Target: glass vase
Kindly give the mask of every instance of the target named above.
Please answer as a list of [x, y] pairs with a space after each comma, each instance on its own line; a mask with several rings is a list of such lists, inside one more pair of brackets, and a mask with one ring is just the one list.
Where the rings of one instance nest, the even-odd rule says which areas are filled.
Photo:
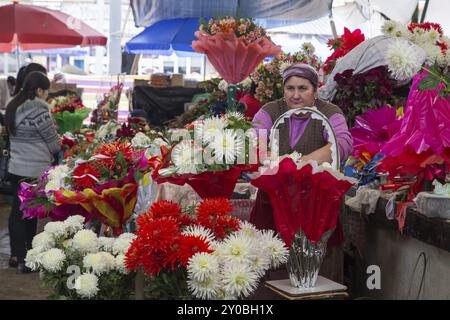
[[297, 231], [294, 237], [289, 251], [289, 255], [287, 263], [287, 267], [291, 285], [298, 288], [307, 288], [314, 287], [316, 282], [321, 265], [326, 254], [327, 242], [334, 230], [334, 228], [324, 233], [318, 242], [314, 243], [308, 239], [301, 229]]

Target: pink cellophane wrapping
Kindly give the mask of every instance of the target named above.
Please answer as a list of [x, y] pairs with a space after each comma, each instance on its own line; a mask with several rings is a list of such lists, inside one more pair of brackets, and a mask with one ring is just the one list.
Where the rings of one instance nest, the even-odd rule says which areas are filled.
[[262, 37], [247, 45], [243, 40], [239, 38], [233, 33], [225, 33], [221, 32], [214, 35], [210, 35], [203, 31], [197, 31], [195, 34], [199, 40], [192, 41], [192, 48], [196, 51], [207, 55], [210, 62], [221, 76], [229, 83], [235, 84], [240, 82], [250, 75], [250, 74], [265, 57], [278, 55], [281, 51], [281, 47], [275, 45], [266, 37]]
[[416, 174], [420, 168], [424, 168], [428, 165], [439, 164], [450, 161], [450, 102], [443, 98], [436, 99], [439, 90], [434, 90], [418, 91], [418, 85], [422, 78], [426, 76], [427, 72], [423, 72], [414, 78], [413, 84], [410, 91], [405, 110], [405, 114], [399, 132], [392, 137], [382, 148], [380, 152], [385, 156], [381, 164], [381, 170], [388, 171], [392, 173], [411, 173]]
[[337, 226], [342, 197], [355, 181], [345, 177], [336, 171], [319, 167], [313, 163], [302, 163], [298, 165], [290, 158], [286, 157], [279, 162], [278, 169], [270, 174], [261, 174], [250, 182], [263, 191], [268, 193], [271, 201], [276, 229], [281, 235], [287, 246], [290, 246], [293, 238], [298, 229], [302, 229], [304, 233], [313, 243], [317, 243], [325, 232]]
[[359, 158], [362, 152], [369, 152], [371, 156], [374, 156], [384, 145], [389, 139], [399, 131], [401, 123], [401, 119], [397, 119], [396, 113], [396, 109], [388, 106], [384, 106], [379, 109], [370, 109], [362, 115], [356, 117], [354, 127], [350, 129], [353, 139], [353, 155], [355, 158]]

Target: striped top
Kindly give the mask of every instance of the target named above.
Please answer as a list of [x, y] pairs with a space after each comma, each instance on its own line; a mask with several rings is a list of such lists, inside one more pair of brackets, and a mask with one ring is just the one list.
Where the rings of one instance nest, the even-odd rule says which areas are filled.
[[53, 158], [53, 154], [56, 154], [60, 149], [59, 141], [60, 139], [57, 133], [56, 128], [51, 115], [49, 105], [44, 101], [38, 98], [27, 101], [17, 109], [15, 122], [16, 128], [16, 133], [10, 136], [10, 158], [8, 171], [13, 174], [26, 177], [39, 177], [45, 169], [52, 164]]

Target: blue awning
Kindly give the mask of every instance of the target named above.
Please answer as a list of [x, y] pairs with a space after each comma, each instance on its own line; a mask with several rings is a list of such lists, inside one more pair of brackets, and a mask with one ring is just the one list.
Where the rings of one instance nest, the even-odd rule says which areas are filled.
[[200, 22], [199, 18], [179, 18], [175, 19], [172, 19], [160, 21], [149, 27], [126, 43], [125, 50], [130, 53], [139, 54], [170, 55], [174, 52], [178, 53], [181, 55], [200, 55], [193, 50], [191, 44], [196, 38], [194, 33], [199, 29]]

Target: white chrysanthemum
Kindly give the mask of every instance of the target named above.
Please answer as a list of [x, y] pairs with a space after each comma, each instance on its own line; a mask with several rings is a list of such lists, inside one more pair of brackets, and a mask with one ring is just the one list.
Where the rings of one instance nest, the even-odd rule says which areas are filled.
[[222, 278], [221, 283], [225, 292], [229, 295], [239, 297], [246, 297], [250, 295], [256, 288], [258, 283], [258, 277], [256, 273], [246, 264], [234, 263], [230, 263], [223, 270]]
[[210, 145], [214, 151], [214, 155], [215, 159], [218, 163], [224, 163], [224, 159], [226, 164], [233, 164], [235, 160], [240, 158], [244, 150], [244, 136], [237, 134], [232, 129], [227, 129], [220, 134], [216, 135]]
[[282, 62], [280, 65], [279, 69], [280, 71], [281, 76], [284, 72], [291, 64], [286, 62]]
[[203, 282], [210, 278], [217, 278], [219, 271], [219, 260], [216, 256], [206, 253], [197, 253], [189, 259], [187, 267], [187, 271], [189, 278], [201, 282]]
[[264, 230], [260, 238], [261, 245], [265, 250], [267, 252], [271, 262], [271, 268], [276, 268], [283, 264], [287, 262], [289, 252], [283, 241], [275, 234], [273, 230]]
[[435, 44], [429, 43], [421, 43], [419, 44], [418, 44], [425, 52], [427, 56], [426, 64], [434, 64], [442, 54], [440, 47], [436, 46]]
[[128, 232], [125, 232], [121, 234], [118, 237], [118, 239], [129, 239], [134, 240], [137, 236], [136, 234]]
[[190, 140], [183, 140], [174, 147], [171, 154], [172, 160], [179, 174], [189, 173], [196, 174], [198, 170], [197, 165], [195, 162], [195, 159], [201, 157], [201, 148]]
[[218, 89], [224, 92], [227, 92], [228, 87], [228, 83], [224, 80], [223, 79], [219, 82], [218, 87]]
[[238, 233], [233, 233], [227, 238], [219, 245], [220, 249], [219, 249], [225, 260], [232, 261], [247, 261], [253, 257], [254, 253], [252, 246], [254, 245], [253, 241], [249, 238]]
[[59, 165], [57, 166], [56, 166], [52, 169], [48, 171], [48, 173], [47, 178], [48, 182], [45, 187], [45, 192], [48, 192], [58, 190], [65, 187], [64, 179], [67, 177], [70, 172], [69, 166], [65, 165]]
[[107, 237], [99, 237], [98, 239], [99, 245], [99, 249], [105, 251], [113, 253], [112, 252], [114, 243], [116, 239], [115, 238]]
[[152, 142], [150, 138], [148, 136], [141, 132], [139, 132], [132, 138], [131, 143], [134, 148], [144, 148], [150, 146]]
[[201, 299], [208, 300], [215, 299], [218, 292], [220, 288], [220, 283], [217, 278], [208, 278], [203, 281], [199, 281], [194, 279], [190, 279], [187, 281], [188, 287], [194, 297]]
[[39, 247], [43, 250], [47, 250], [53, 248], [55, 245], [55, 241], [52, 235], [45, 231], [38, 234], [33, 238], [32, 242], [32, 246], [33, 248], [37, 248]]
[[238, 234], [239, 233], [250, 238], [254, 238], [258, 236], [260, 233], [253, 224], [252, 224], [247, 221], [240, 221], [240, 229], [238, 230]]
[[310, 42], [304, 42], [302, 45], [303, 50], [307, 53], [311, 54], [314, 53], [315, 49], [314, 45]]
[[116, 255], [119, 254], [125, 254], [128, 250], [134, 238], [126, 237], [122, 238], [118, 237], [114, 242], [112, 250], [112, 253]]
[[44, 231], [51, 235], [56, 239], [57, 238], [62, 237], [67, 235], [66, 225], [61, 221], [56, 221], [54, 222], [48, 222], [44, 227]]
[[51, 272], [56, 272], [60, 271], [64, 264], [65, 259], [66, 261], [66, 256], [64, 252], [60, 249], [56, 248], [52, 248], [47, 251], [43, 252], [41, 258], [41, 262], [44, 269]]
[[74, 235], [72, 245], [74, 248], [82, 253], [93, 253], [98, 251], [99, 244], [97, 236], [92, 230], [80, 230]]
[[107, 273], [115, 269], [116, 263], [115, 258], [108, 252], [99, 252], [97, 253], [91, 253], [86, 255], [83, 259], [83, 266], [90, 272], [92, 272], [97, 275], [100, 275], [104, 273]]
[[38, 270], [39, 268], [42, 264], [42, 257], [43, 253], [41, 247], [37, 247], [27, 251], [26, 257], [25, 260], [25, 265], [29, 268], [34, 271]]
[[395, 21], [391, 20], [388, 20], [383, 24], [381, 29], [383, 34], [387, 35], [396, 36], [396, 31], [397, 31], [399, 27], [399, 23]]
[[440, 34], [437, 30], [433, 29], [431, 29], [425, 33], [425, 35], [431, 43], [435, 43], [440, 38]]
[[[196, 126], [196, 130], [201, 130], [202, 138], [203, 136], [203, 141], [208, 142], [212, 141], [217, 134], [219, 134], [224, 131], [228, 124], [228, 122], [224, 117], [214, 116], [216, 117], [211, 117], [204, 119], [201, 125], [197, 124]], [[196, 135], [199, 136], [200, 138], [200, 135]]]
[[387, 49], [386, 58], [389, 70], [394, 78], [398, 80], [406, 80], [410, 79], [420, 70], [422, 63], [422, 56], [420, 52], [406, 41], [402, 40], [396, 40], [391, 43]]
[[121, 254], [120, 254], [115, 257], [115, 266], [118, 271], [123, 274], [127, 274], [129, 273], [126, 267], [125, 262], [125, 255]]
[[211, 230], [199, 225], [190, 225], [181, 233], [185, 235], [190, 235], [202, 238], [204, 240], [212, 244], [215, 240], [214, 236]]
[[245, 117], [243, 113], [235, 111], [232, 111], [225, 113], [224, 118], [227, 121], [234, 120], [241, 121], [245, 119]]
[[99, 291], [98, 284], [98, 278], [96, 275], [89, 273], [85, 273], [78, 277], [75, 282], [75, 286], [77, 294], [81, 296], [83, 298], [94, 298], [98, 292]]
[[268, 269], [270, 269], [271, 265], [271, 261], [269, 253], [265, 247], [261, 246], [261, 242], [259, 248], [255, 252], [250, 262], [250, 266], [252, 271], [256, 273], [258, 277], [263, 277]]
[[64, 222], [64, 224], [66, 228], [67, 231], [71, 234], [75, 233], [82, 229], [84, 225], [85, 219], [83, 216], [79, 215], [75, 215], [68, 217]]

